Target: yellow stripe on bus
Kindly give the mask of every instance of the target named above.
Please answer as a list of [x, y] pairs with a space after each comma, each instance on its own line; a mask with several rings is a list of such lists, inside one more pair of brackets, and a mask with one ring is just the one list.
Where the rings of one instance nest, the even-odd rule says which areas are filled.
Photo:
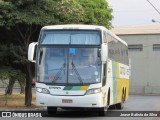
[[82, 86], [81, 85], [80, 90], [87, 90], [89, 86]]
[[[124, 87], [124, 91], [126, 96], [126, 101], [128, 99], [129, 87], [129, 79], [122, 79], [121, 78], [117, 79], [118, 95], [117, 100], [119, 104], [122, 100], [122, 91]], [[125, 92], [125, 90], [126, 90], [126, 91]]]

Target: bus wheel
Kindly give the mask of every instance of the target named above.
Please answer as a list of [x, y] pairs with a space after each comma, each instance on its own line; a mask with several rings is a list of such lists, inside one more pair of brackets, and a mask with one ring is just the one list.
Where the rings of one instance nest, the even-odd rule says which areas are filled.
[[123, 109], [124, 107], [125, 98], [125, 94], [123, 92], [122, 95], [122, 99], [121, 103], [116, 104], [116, 108], [119, 109]]
[[105, 116], [107, 112], [108, 108], [107, 105], [106, 107], [101, 108], [100, 107], [98, 112], [99, 116]]
[[57, 107], [47, 107], [47, 111], [49, 115], [53, 115], [57, 113]]

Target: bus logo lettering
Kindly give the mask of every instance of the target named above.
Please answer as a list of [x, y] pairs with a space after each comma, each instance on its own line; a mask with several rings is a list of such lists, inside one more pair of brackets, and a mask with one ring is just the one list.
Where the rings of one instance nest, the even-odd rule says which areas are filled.
[[61, 87], [49, 87], [49, 89], [61, 89]]

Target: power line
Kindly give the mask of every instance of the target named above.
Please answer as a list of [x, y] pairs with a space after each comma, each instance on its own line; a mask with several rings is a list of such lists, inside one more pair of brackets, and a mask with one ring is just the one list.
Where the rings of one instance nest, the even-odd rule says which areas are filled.
[[159, 14], [160, 16], [160, 11], [148, 0], [147, 0], [149, 3]]

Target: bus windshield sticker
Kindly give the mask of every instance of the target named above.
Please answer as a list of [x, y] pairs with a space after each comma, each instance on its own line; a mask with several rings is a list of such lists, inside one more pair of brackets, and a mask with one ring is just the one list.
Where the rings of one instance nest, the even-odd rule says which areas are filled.
[[56, 77], [55, 76], [51, 76], [47, 79], [52, 80], [56, 80]]
[[70, 55], [75, 55], [76, 53], [76, 49], [74, 48], [70, 48]]

